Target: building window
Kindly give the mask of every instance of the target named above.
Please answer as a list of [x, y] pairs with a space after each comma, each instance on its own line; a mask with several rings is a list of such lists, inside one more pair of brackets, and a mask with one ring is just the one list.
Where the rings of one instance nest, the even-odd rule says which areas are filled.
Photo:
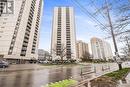
[[[15, 42], [17, 34], [21, 20], [23, 11], [24, 10], [25, 2], [27, 0], [24, 0], [22, 3], [18, 17], [17, 22], [15, 26], [15, 29], [14, 34], [16, 35], [13, 35], [12, 39], [8, 53], [10, 56], [12, 53], [13, 49]], [[7, 20], [7, 18], [4, 18], [4, 20]], [[12, 46], [13, 44], [13, 48]], [[10, 51], [11, 49], [12, 51]]]
[[[34, 13], [35, 8], [36, 0], [33, 0], [31, 4], [31, 6], [30, 10], [27, 24], [26, 29], [26, 30], [23, 43], [21, 52], [21, 56], [26, 56], [27, 47], [29, 40], [30, 32], [32, 24]], [[26, 46], [25, 44], [26, 42]]]

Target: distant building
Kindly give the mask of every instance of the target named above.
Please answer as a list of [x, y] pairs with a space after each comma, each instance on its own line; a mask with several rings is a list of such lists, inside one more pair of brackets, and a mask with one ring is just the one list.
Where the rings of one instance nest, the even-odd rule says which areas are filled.
[[[63, 60], [72, 59], [76, 59], [76, 37], [75, 28], [74, 13], [73, 7], [55, 7], [54, 9], [53, 24], [52, 35], [51, 50], [53, 60], [55, 60], [56, 56], [57, 56], [61, 55], [61, 51], [63, 51], [62, 48], [65, 49], [66, 54], [64, 58], [63, 59]], [[52, 51], [56, 50], [55, 51], [55, 52]]]
[[[1, 59], [5, 59], [11, 62], [24, 63], [27, 61], [27, 62], [30, 60], [36, 60], [38, 57], [38, 51], [39, 33], [40, 23], [41, 19], [42, 7], [43, 0], [0, 0], [1, 3], [3, 3], [2, 8], [0, 5], [0, 12], [1, 10], [0, 17], [0, 57]], [[14, 3], [8, 5], [14, 5], [11, 7], [14, 7], [14, 12], [11, 14], [6, 13], [3, 11], [7, 10], [6, 6], [8, 2], [13, 1], [14, 1]]]
[[107, 43], [107, 42], [95, 37], [94, 36], [91, 40], [91, 44], [92, 52], [93, 59], [102, 59], [107, 60], [113, 58], [111, 47], [109, 43]]
[[40, 60], [44, 61], [48, 59], [49, 59], [50, 56], [49, 52], [46, 51], [42, 49], [38, 49], [38, 60]]
[[83, 42], [80, 40], [81, 41], [77, 41], [77, 58], [83, 58], [84, 56], [88, 57], [90, 55], [89, 52], [89, 48], [87, 43]]

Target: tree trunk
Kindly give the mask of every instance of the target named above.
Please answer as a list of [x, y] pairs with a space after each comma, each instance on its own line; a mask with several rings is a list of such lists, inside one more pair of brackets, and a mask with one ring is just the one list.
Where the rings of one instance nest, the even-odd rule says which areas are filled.
[[122, 70], [122, 64], [118, 64], [119, 68], [119, 70]]
[[62, 65], [63, 63], [63, 57], [61, 57]]

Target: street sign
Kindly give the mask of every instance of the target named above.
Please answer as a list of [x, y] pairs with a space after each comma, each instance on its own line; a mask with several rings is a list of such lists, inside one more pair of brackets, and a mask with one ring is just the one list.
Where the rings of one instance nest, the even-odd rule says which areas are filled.
[[3, 14], [7, 14], [7, 15], [15, 13], [14, 12], [14, 0], [1, 0], [0, 3], [0, 16]]
[[122, 64], [123, 61], [121, 60], [119, 56], [116, 56], [116, 60], [118, 64]]

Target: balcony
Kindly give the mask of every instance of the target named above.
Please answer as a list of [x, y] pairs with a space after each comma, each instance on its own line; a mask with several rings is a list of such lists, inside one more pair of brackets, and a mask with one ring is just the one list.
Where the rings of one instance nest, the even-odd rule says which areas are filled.
[[27, 47], [25, 46], [29, 45], [27, 43], [23, 43], [23, 46]]
[[27, 49], [27, 47], [24, 47], [23, 46], [22, 51], [26, 51]]

